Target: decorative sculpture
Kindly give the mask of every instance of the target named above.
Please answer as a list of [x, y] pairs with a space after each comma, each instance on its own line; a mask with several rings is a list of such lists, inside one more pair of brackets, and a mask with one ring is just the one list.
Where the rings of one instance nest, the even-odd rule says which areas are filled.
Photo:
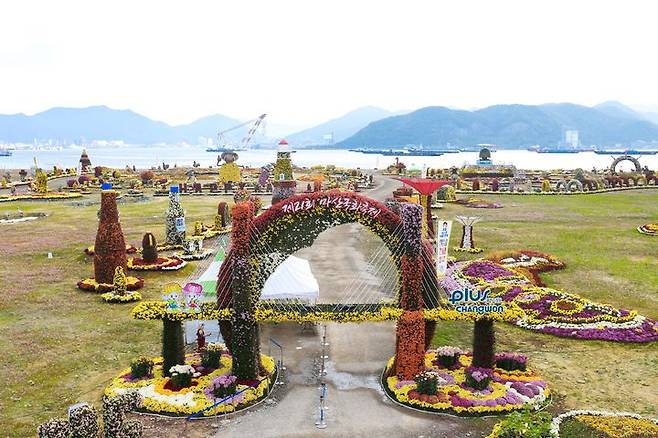
[[460, 252], [479, 253], [484, 250], [475, 246], [473, 238], [473, 227], [476, 223], [480, 222], [481, 218], [474, 216], [456, 216], [457, 221], [462, 224], [462, 236], [460, 246], [453, 249]]

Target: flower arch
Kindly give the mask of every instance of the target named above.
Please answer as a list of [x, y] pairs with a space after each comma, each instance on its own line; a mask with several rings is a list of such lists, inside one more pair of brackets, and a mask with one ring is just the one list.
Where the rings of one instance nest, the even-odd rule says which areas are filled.
[[349, 223], [359, 223], [381, 238], [392, 254], [400, 256], [395, 261], [398, 271], [398, 305], [403, 311], [397, 328], [396, 367], [398, 375], [409, 378], [418, 373], [422, 366], [425, 338], [423, 312], [425, 292], [423, 288], [423, 252], [428, 250], [421, 239], [422, 209], [419, 205], [407, 203], [386, 205], [353, 192], [331, 191], [297, 195], [277, 203], [264, 213], [254, 218], [255, 209], [251, 202], [240, 202], [233, 208], [232, 247], [219, 272], [217, 287], [218, 308], [233, 308], [230, 324], [229, 346], [235, 358], [234, 373], [242, 379], [252, 379], [258, 372], [259, 342], [258, 326], [254, 316], [264, 282], [280, 263], [297, 250], [310, 246], [320, 233], [334, 226]]

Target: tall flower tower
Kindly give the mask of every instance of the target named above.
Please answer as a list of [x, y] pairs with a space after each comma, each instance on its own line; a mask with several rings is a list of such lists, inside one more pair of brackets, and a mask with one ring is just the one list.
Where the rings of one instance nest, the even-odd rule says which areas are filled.
[[296, 181], [294, 180], [291, 159], [291, 153], [293, 153], [288, 142], [284, 138], [278, 143], [277, 154], [277, 159], [273, 171], [273, 177], [272, 206], [280, 201], [295, 195]]

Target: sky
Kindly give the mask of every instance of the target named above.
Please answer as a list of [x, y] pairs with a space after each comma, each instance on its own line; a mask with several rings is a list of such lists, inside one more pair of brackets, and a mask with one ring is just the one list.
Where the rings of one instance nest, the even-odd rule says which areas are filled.
[[268, 112], [270, 123], [300, 127], [318, 123], [367, 104], [398, 111], [438, 105], [470, 109], [505, 103], [573, 102], [590, 106], [611, 99], [630, 104], [658, 105], [658, 64], [655, 31], [658, 1], [540, 1], [364, 1], [287, 1], [33, 1], [0, 2], [0, 113], [34, 113], [56, 106], [106, 105], [117, 109], [131, 109], [152, 118], [179, 125], [218, 112], [239, 119], [249, 119]]

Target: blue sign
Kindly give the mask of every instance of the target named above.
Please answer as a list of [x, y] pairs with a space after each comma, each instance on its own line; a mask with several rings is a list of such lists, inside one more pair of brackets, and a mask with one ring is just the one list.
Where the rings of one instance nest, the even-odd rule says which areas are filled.
[[504, 313], [504, 308], [502, 304], [502, 298], [498, 297], [489, 297], [489, 289], [482, 290], [478, 289], [464, 288], [464, 290], [455, 290], [451, 292], [448, 301], [455, 306], [455, 310], [462, 313], [471, 312], [484, 314], [485, 313]]

